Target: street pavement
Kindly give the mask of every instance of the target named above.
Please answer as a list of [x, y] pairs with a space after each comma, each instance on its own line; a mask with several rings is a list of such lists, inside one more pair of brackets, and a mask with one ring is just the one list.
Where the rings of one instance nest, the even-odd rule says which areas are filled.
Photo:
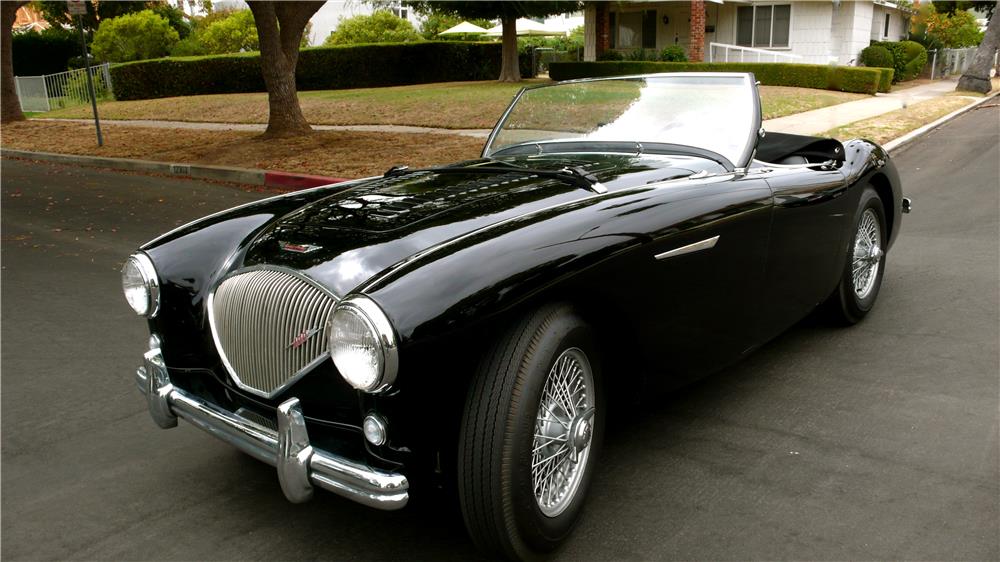
[[[895, 157], [914, 208], [890, 254], [878, 305], [861, 325], [842, 330], [810, 317], [738, 365], [674, 394], [651, 398], [642, 410], [622, 411], [611, 428], [582, 521], [557, 560], [838, 559], [997, 560], [1000, 489], [998, 438], [1000, 287], [1000, 107], [987, 103], [920, 139]], [[128, 559], [430, 559], [469, 560], [477, 557], [453, 505], [428, 503], [394, 513], [377, 513], [324, 492], [302, 506], [284, 500], [273, 469], [241, 454], [187, 424], [166, 432], [155, 427], [132, 380], [147, 338], [145, 323], [133, 315], [120, 294], [119, 266], [136, 245], [180, 223], [260, 196], [229, 187], [183, 180], [5, 159], [2, 163], [2, 327], [2, 556], [3, 560]]]

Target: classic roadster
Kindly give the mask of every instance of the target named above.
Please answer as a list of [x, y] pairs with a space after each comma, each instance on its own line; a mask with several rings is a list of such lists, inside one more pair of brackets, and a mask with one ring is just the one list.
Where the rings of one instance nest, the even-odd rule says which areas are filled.
[[680, 385], [721, 368], [767, 342], [821, 305], [844, 324], [859, 322], [875, 305], [889, 249], [909, 208], [888, 153], [875, 144], [763, 132], [756, 81], [751, 74], [701, 73], [652, 75], [565, 82], [522, 90], [498, 122], [478, 160], [424, 169], [394, 167], [381, 176], [286, 194], [214, 214], [149, 241], [127, 260], [122, 273], [126, 300], [150, 326], [149, 348], [135, 378], [156, 424], [169, 429], [181, 418], [274, 467], [287, 499], [303, 503], [318, 487], [377, 509], [394, 510], [443, 486], [455, 492], [468, 530], [478, 546], [495, 554], [524, 559], [551, 550], [567, 537], [581, 510], [602, 441], [609, 394]]

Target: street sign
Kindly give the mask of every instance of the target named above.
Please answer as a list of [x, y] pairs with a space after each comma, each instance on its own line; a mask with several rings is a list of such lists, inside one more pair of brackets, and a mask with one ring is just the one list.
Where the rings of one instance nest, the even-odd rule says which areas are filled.
[[74, 16], [81, 15], [86, 15], [86, 4], [85, 0], [67, 0], [67, 6], [69, 14]]

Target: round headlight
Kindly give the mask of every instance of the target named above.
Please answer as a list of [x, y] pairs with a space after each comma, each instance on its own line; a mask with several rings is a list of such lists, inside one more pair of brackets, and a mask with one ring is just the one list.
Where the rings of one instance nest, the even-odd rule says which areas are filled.
[[159, 309], [159, 290], [157, 274], [151, 261], [145, 254], [137, 253], [129, 257], [122, 269], [122, 282], [124, 295], [129, 304], [139, 316], [153, 317]]
[[394, 381], [397, 368], [397, 347], [394, 332], [388, 319], [379, 307], [367, 297], [353, 295], [337, 305], [332, 315], [329, 344], [331, 357], [340, 374], [353, 387], [366, 392], [375, 392], [387, 388]]

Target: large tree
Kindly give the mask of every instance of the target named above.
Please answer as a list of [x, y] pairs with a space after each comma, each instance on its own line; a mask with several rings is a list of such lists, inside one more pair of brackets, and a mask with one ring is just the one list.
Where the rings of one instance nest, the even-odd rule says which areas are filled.
[[481, 18], [486, 19], [500, 19], [502, 26], [502, 58], [500, 82], [518, 82], [521, 78], [519, 69], [516, 27], [516, 19], [524, 17], [541, 17], [580, 10], [583, 2], [575, 1], [416, 1], [407, 3], [422, 13], [436, 13], [451, 14], [467, 19]]
[[2, 18], [0, 34], [0, 75], [0, 122], [5, 124], [14, 121], [24, 120], [25, 118], [21, 109], [14, 79], [11, 49], [12, 51], [12, 28], [16, 20], [16, 12], [26, 1], [5, 1], [0, 3], [0, 14]]
[[[146, 9], [151, 2], [147, 0], [134, 0], [98, 1], [90, 0], [85, 3], [87, 13], [82, 17], [85, 31], [93, 32], [98, 28], [101, 20], [112, 18]], [[35, 3], [41, 11], [43, 16], [50, 24], [76, 27], [76, 17], [69, 14], [67, 10], [67, 4], [65, 0], [39, 0]]]
[[987, 93], [991, 90], [990, 70], [993, 64], [995, 54], [1000, 46], [1000, 17], [992, 17], [984, 34], [983, 39], [978, 48], [971, 64], [959, 80], [957, 90], [974, 91], [982, 93]]
[[295, 72], [302, 38], [306, 25], [325, 1], [286, 1], [280, 2], [256, 0], [249, 0], [248, 4], [253, 14], [259, 39], [261, 67], [268, 94], [269, 108], [268, 125], [263, 137], [283, 137], [307, 134], [312, 130], [302, 113], [297, 96]]

